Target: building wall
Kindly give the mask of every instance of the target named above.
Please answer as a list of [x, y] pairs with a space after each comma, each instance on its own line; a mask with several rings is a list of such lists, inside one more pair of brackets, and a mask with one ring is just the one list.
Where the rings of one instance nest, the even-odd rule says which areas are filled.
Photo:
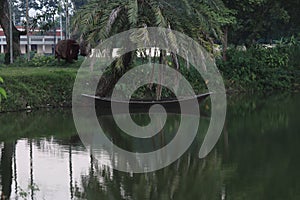
[[[54, 43], [57, 44], [57, 42], [61, 40], [61, 38], [56, 36], [54, 39], [54, 36], [30, 36], [29, 39], [30, 50], [34, 50], [35, 48], [36, 53], [41, 54], [51, 54], [53, 53], [53, 49]], [[26, 53], [27, 40], [27, 37], [25, 36], [21, 36], [20, 45], [22, 55]], [[0, 36], [0, 53], [5, 53], [6, 40], [5, 36]], [[55, 42], [54, 40], [55, 38]]]

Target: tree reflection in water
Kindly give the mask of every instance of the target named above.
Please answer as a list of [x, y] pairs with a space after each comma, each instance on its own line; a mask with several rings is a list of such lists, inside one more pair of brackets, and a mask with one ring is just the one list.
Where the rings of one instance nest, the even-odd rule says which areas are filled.
[[[148, 199], [273, 199], [299, 199], [300, 195], [299, 172], [300, 165], [299, 132], [300, 125], [299, 120], [300, 95], [278, 95], [274, 97], [248, 97], [237, 100], [229, 100], [228, 114], [223, 136], [214, 150], [203, 160], [198, 160], [198, 154], [209, 120], [200, 120], [200, 131], [191, 147], [181, 158], [169, 166], [156, 172], [143, 174], [130, 174], [116, 171], [104, 166], [89, 154], [76, 134], [70, 111], [56, 112], [11, 113], [0, 115], [0, 138], [1, 158], [0, 163], [1, 199], [19, 198], [20, 187], [30, 194], [27, 198], [40, 199], [50, 199], [53, 193], [58, 194], [56, 199]], [[111, 136], [120, 147], [135, 151], [146, 152], [160, 147], [168, 143], [173, 137], [172, 132], [176, 130], [180, 121], [174, 115], [170, 120], [160, 135], [145, 142], [135, 141], [122, 133]], [[59, 171], [61, 177], [53, 177], [49, 186], [47, 166], [51, 164], [52, 173]], [[108, 118], [101, 119], [107, 131], [116, 131]], [[36, 182], [41, 190], [37, 192], [26, 190], [27, 186]], [[108, 157], [108, 153], [103, 150], [109, 164], [117, 157]], [[49, 187], [54, 187], [58, 183], [60, 187], [49, 193]], [[137, 115], [133, 119], [140, 123], [143, 117]]]
[[[203, 134], [198, 134], [193, 146], [178, 160], [169, 166], [165, 168], [155, 172], [143, 174], [133, 174], [117, 171], [99, 164], [96, 159], [91, 159], [90, 173], [87, 175], [82, 175], [82, 189], [78, 185], [76, 188], [75, 196], [79, 198], [88, 199], [178, 199], [214, 199], [219, 198], [223, 190], [225, 172], [221, 167], [221, 160], [220, 156], [216, 150], [209, 155], [206, 159], [199, 160], [198, 156], [198, 152], [203, 139]], [[176, 115], [168, 116], [167, 123], [162, 131], [156, 136], [141, 143], [138, 139], [133, 140], [117, 129], [111, 116], [101, 117], [99, 120], [106, 133], [115, 133], [109, 136], [114, 141], [123, 141], [117, 144], [129, 150], [146, 152], [155, 149], [160, 148], [168, 143], [174, 136], [179, 125], [180, 121], [180, 117]], [[200, 123], [200, 132], [204, 133], [208, 126], [209, 120], [202, 120]], [[145, 119], [141, 114], [132, 116], [136, 122], [141, 124]], [[113, 162], [114, 157], [110, 157], [111, 162]], [[140, 150], [141, 146], [144, 149]]]
[[1, 152], [1, 160], [0, 167], [1, 183], [2, 187], [1, 194], [1, 199], [9, 199], [11, 194], [12, 176], [13, 178], [12, 169], [12, 159], [14, 151], [15, 143], [13, 142], [4, 142], [3, 145]]
[[199, 161], [196, 154], [192, 155], [190, 151], [183, 157], [168, 167], [155, 172], [144, 174], [130, 174], [121, 172], [105, 167], [98, 166], [96, 162], [93, 163], [93, 167], [90, 168], [90, 174], [82, 176], [82, 188], [76, 187], [75, 195], [79, 198], [90, 199], [174, 199], [220, 199], [227, 171], [222, 170], [221, 165], [221, 159], [218, 155], [216, 150], [210, 156], [203, 160]]

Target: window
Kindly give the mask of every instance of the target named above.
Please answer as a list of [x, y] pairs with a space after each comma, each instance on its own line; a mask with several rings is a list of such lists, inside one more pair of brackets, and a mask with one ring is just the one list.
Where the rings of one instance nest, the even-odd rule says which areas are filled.
[[32, 38], [31, 41], [37, 41], [42, 42], [44, 40], [42, 39], [36, 38]]
[[37, 45], [33, 44], [35, 45], [31, 45], [31, 51], [33, 51], [37, 52]]
[[49, 42], [53, 42], [54, 40], [54, 38], [45, 38], [45, 41]]

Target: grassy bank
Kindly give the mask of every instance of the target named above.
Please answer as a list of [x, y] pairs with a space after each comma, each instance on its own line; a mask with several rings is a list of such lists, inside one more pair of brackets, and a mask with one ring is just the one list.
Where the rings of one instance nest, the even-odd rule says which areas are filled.
[[3, 99], [0, 107], [0, 111], [12, 111], [26, 109], [29, 105], [31, 108], [46, 107], [71, 106], [72, 91], [73, 85], [76, 75], [77, 69], [73, 68], [65, 68], [45, 67], [41, 68], [37, 67], [0, 67], [0, 75], [4, 80], [4, 84], [1, 86], [6, 89], [7, 95], [7, 99]]
[[[63, 61], [59, 63], [55, 60], [53, 56], [45, 56], [35, 55], [30, 62], [26, 62], [24, 58], [20, 58], [12, 65], [6, 66], [0, 62], [0, 75], [4, 80], [4, 84], [0, 85], [7, 91], [7, 99], [3, 99], [0, 108], [0, 112], [21, 110], [27, 107], [35, 108], [44, 107], [54, 107], [71, 106], [72, 89], [77, 70], [80, 66], [84, 58], [82, 57], [77, 61], [71, 64], [67, 63]], [[275, 48], [263, 48], [262, 46], [252, 47], [244, 51], [234, 48], [230, 48], [227, 53], [227, 62], [217, 57], [217, 66], [223, 77], [227, 91], [242, 92], [255, 92], [264, 93], [276, 91], [291, 91], [299, 89], [300, 83], [300, 44], [292, 45], [279, 45]], [[186, 61], [179, 59], [180, 67], [180, 71], [186, 78], [193, 88], [196, 93], [201, 93], [206, 90], [206, 86], [200, 74], [193, 67], [187, 68], [185, 65]], [[156, 93], [155, 86], [150, 89], [146, 86], [140, 88], [133, 96], [137, 98], [151, 97], [155, 99]], [[172, 96], [169, 90], [162, 89], [162, 97], [165, 98]], [[142, 64], [140, 60], [136, 60], [133, 66]]]

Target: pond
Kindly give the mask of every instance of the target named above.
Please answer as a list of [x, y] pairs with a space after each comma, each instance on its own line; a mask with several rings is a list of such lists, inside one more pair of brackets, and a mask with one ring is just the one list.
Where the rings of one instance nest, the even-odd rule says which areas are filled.
[[[74, 199], [163, 199], [192, 199], [300, 199], [300, 111], [300, 94], [282, 94], [278, 95], [269, 95], [234, 97], [228, 98], [228, 111], [225, 126], [221, 137], [212, 152], [204, 159], [198, 159], [199, 149], [209, 122], [208, 118], [204, 116], [200, 121], [199, 133], [192, 145], [181, 158], [169, 166], [158, 171], [144, 174], [133, 174], [113, 170], [105, 165], [110, 163], [112, 158], [103, 150], [101, 161], [95, 159], [83, 145], [77, 134], [73, 121], [71, 110], [42, 110], [38, 111], [0, 114], [0, 138], [1, 158], [0, 163], [1, 199], [55, 199], [59, 200]], [[162, 145], [172, 139], [172, 131], [178, 123], [178, 116], [169, 114], [164, 136], [160, 136], [150, 141], [146, 144], [131, 140], [121, 135], [114, 138], [121, 147], [131, 150], [149, 151]], [[102, 121], [107, 131], [117, 131], [112, 123], [112, 116], [102, 116]], [[137, 114], [132, 117], [138, 122], [142, 123], [148, 120], [147, 116]]]

